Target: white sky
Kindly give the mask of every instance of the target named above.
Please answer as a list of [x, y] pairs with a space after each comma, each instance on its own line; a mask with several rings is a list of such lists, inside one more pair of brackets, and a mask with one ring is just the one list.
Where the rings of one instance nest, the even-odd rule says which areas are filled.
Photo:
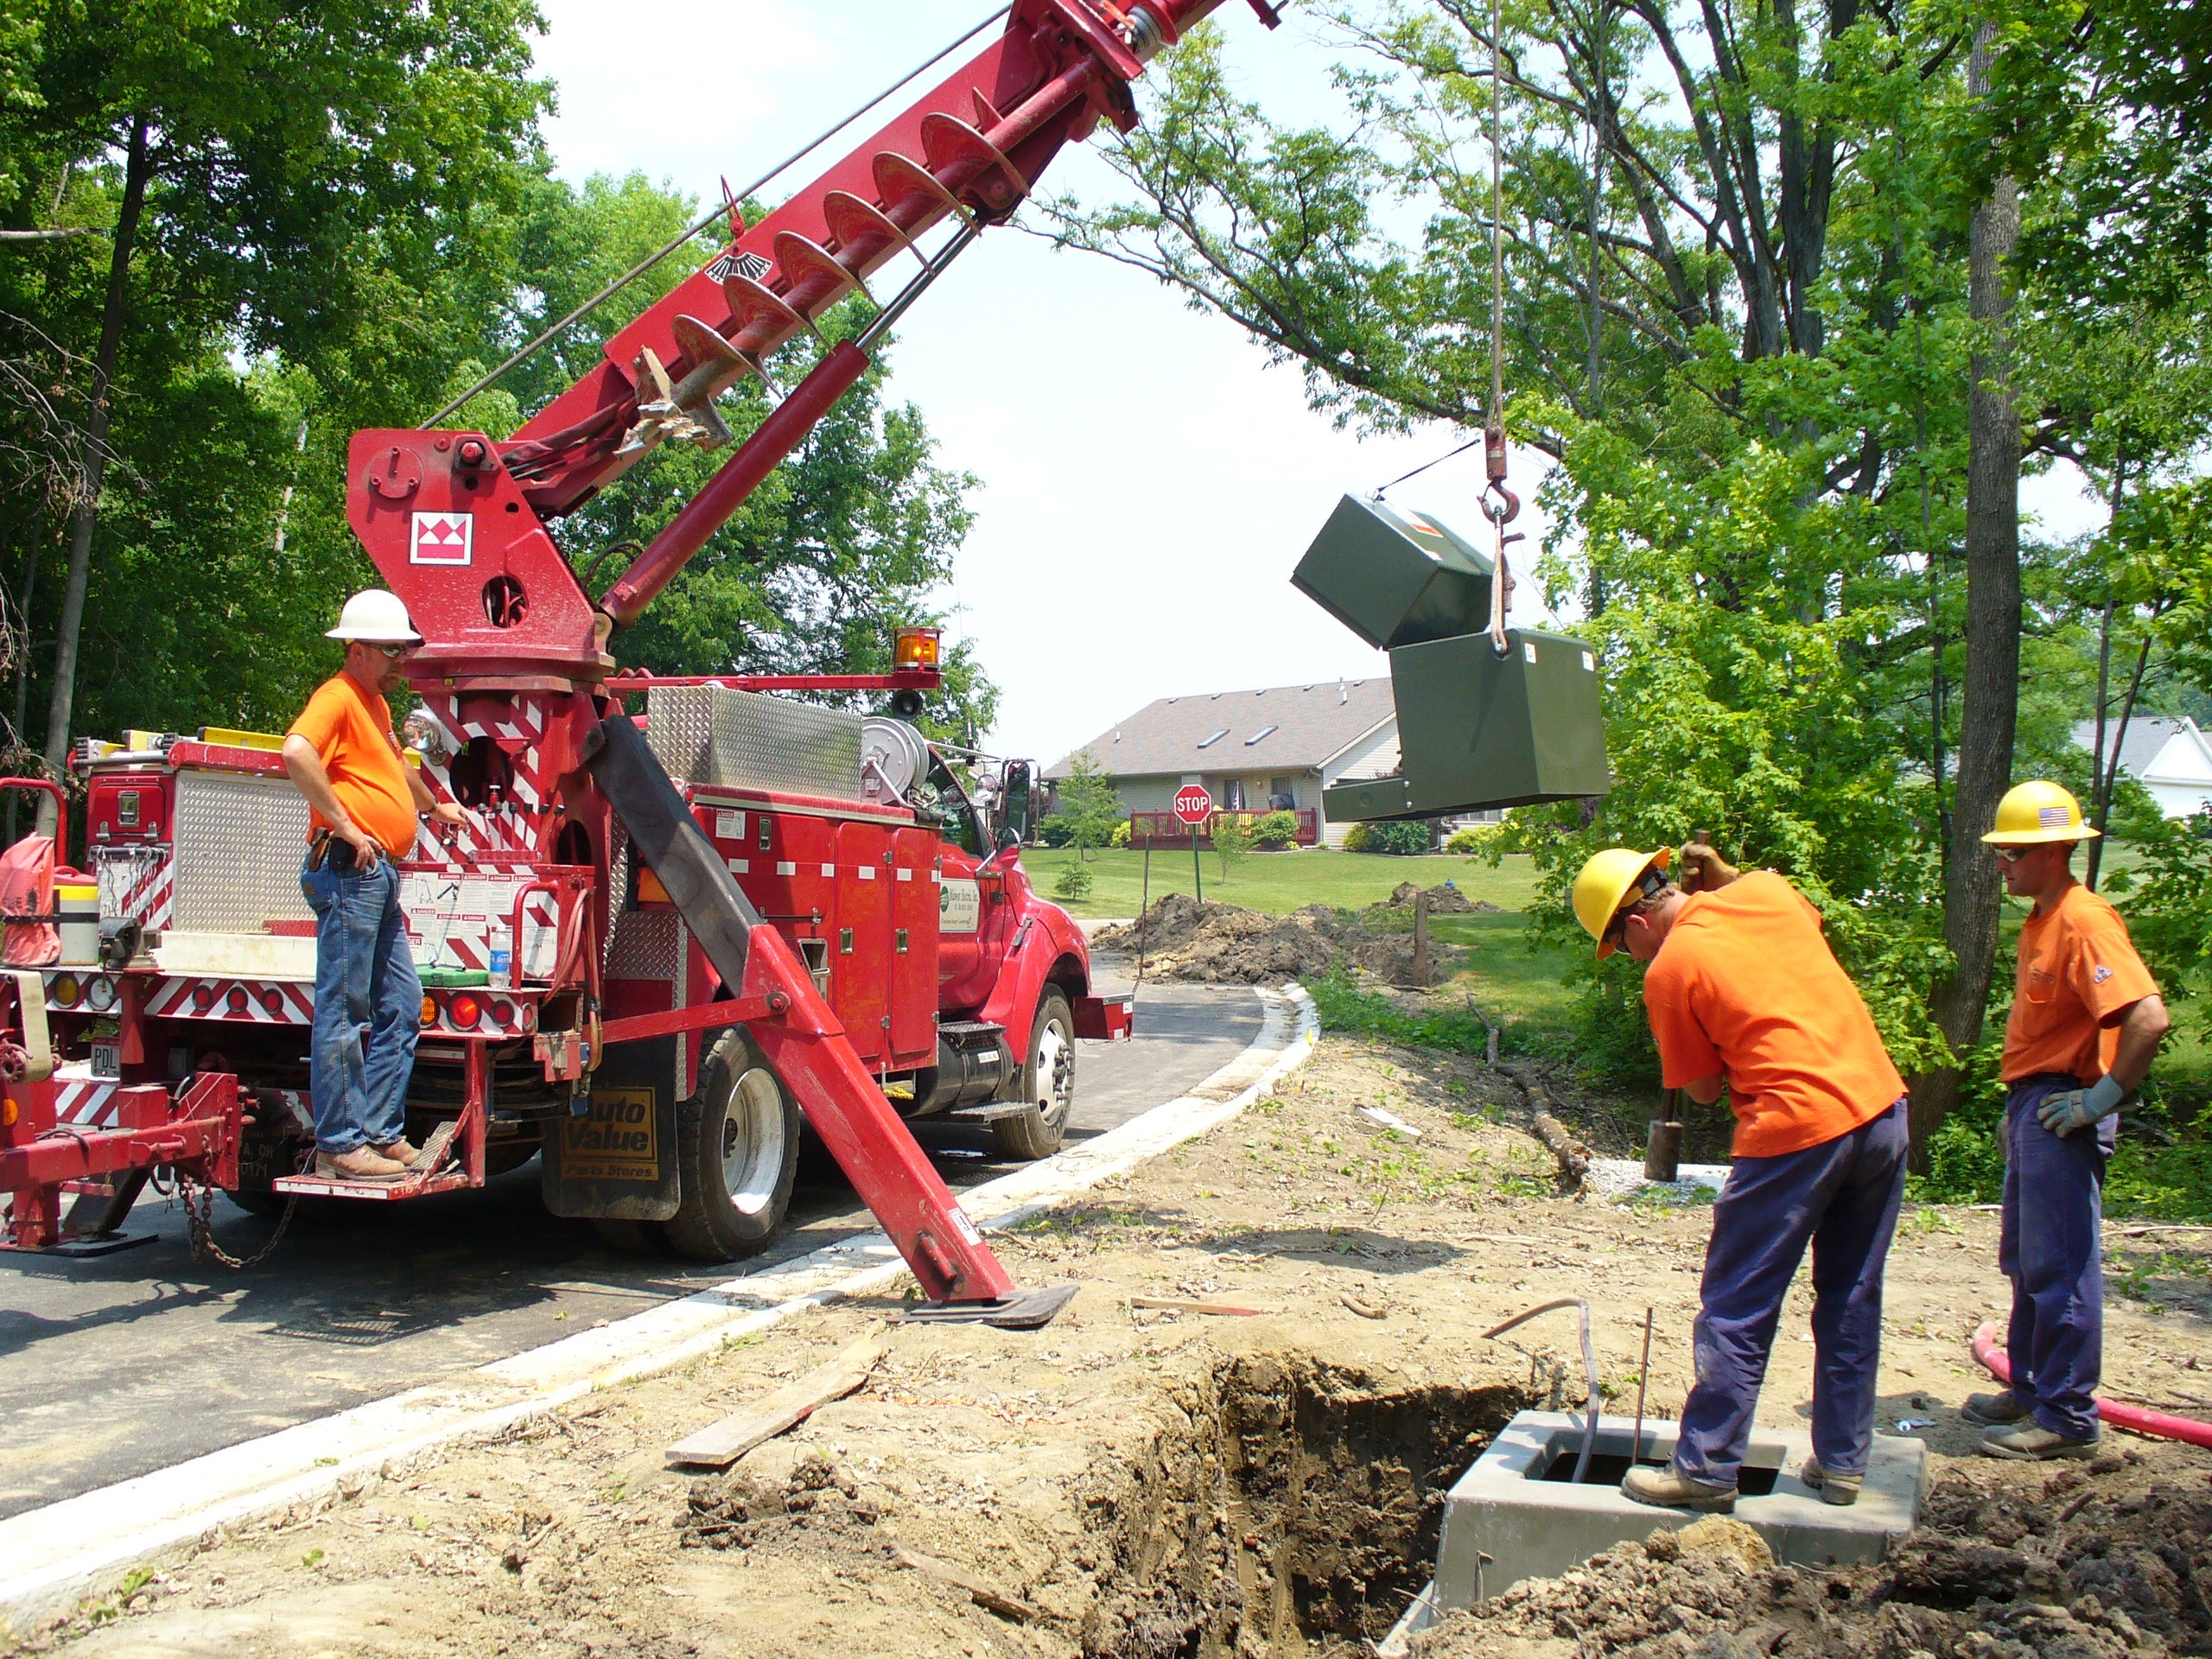
[[[1307, 410], [1295, 368], [1274, 368], [1232, 323], [1196, 313], [1142, 273], [1003, 229], [987, 235], [905, 319], [892, 358], [891, 397], [921, 407], [946, 466], [978, 474], [977, 521], [956, 563], [954, 627], [972, 638], [1004, 695], [994, 747], [1050, 763], [1156, 696], [1387, 674], [1387, 662], [1288, 585], [1288, 574], [1342, 493], [1362, 493], [1463, 441], [1449, 429], [1363, 442]], [[547, 137], [563, 176], [642, 172], [706, 200], [743, 183], [987, 15], [988, 0], [540, 0], [550, 25], [537, 60], [561, 91]], [[1333, 107], [1326, 52], [1291, 22], [1271, 34], [1234, 3], [1219, 12], [1242, 91], [1283, 120], [1324, 119]], [[1478, 449], [1393, 491], [1392, 503], [1436, 514], [1473, 538], [1482, 466]], [[1070, 149], [1045, 176], [1044, 190], [1108, 201], [1118, 181], [1087, 149]], [[2068, 481], [2031, 484], [2031, 501], [2062, 534], [2097, 521]], [[771, 200], [825, 168], [847, 137], [779, 181]], [[1532, 497], [1541, 456], [1518, 452], [1516, 486]], [[1517, 524], [1539, 545], [1544, 524], [1532, 506]], [[1515, 620], [1542, 621], [1526, 583]]]

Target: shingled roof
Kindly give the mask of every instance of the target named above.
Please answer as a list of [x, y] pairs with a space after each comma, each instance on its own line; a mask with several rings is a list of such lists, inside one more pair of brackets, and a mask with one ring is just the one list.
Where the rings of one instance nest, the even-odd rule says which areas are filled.
[[1159, 698], [1055, 762], [1044, 772], [1049, 780], [1067, 776], [1076, 754], [1087, 750], [1103, 772], [1115, 777], [1211, 772], [1285, 772], [1318, 766], [1395, 715], [1390, 683], [1386, 674], [1367, 678]]

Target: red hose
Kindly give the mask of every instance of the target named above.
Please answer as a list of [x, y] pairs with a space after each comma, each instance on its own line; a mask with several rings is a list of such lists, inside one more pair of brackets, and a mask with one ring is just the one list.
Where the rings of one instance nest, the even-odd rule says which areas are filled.
[[[2115, 1427], [2151, 1436], [2171, 1440], [2212, 1450], [2212, 1424], [2117, 1402], [2100, 1396], [2095, 1399], [2100, 1418]], [[1997, 1326], [1992, 1322], [1980, 1326], [1972, 1339], [1973, 1357], [2001, 1382], [2010, 1385], [2012, 1376], [2007, 1355], [1997, 1344]]]

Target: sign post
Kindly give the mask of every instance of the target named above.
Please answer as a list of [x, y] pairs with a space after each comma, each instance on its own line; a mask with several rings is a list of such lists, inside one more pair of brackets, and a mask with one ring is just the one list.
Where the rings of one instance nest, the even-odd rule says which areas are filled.
[[1179, 790], [1173, 804], [1175, 816], [1190, 828], [1192, 849], [1196, 897], [1203, 902], [1203, 880], [1198, 840], [1198, 828], [1211, 814], [1213, 804], [1210, 794], [1200, 784], [1186, 784]]

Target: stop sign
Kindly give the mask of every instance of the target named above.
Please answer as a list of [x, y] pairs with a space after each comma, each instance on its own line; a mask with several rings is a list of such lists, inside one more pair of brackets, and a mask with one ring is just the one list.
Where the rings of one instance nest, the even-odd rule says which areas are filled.
[[1211, 815], [1213, 804], [1210, 794], [1201, 785], [1184, 785], [1179, 791], [1174, 799], [1173, 810], [1179, 821], [1192, 826], [1202, 824]]

